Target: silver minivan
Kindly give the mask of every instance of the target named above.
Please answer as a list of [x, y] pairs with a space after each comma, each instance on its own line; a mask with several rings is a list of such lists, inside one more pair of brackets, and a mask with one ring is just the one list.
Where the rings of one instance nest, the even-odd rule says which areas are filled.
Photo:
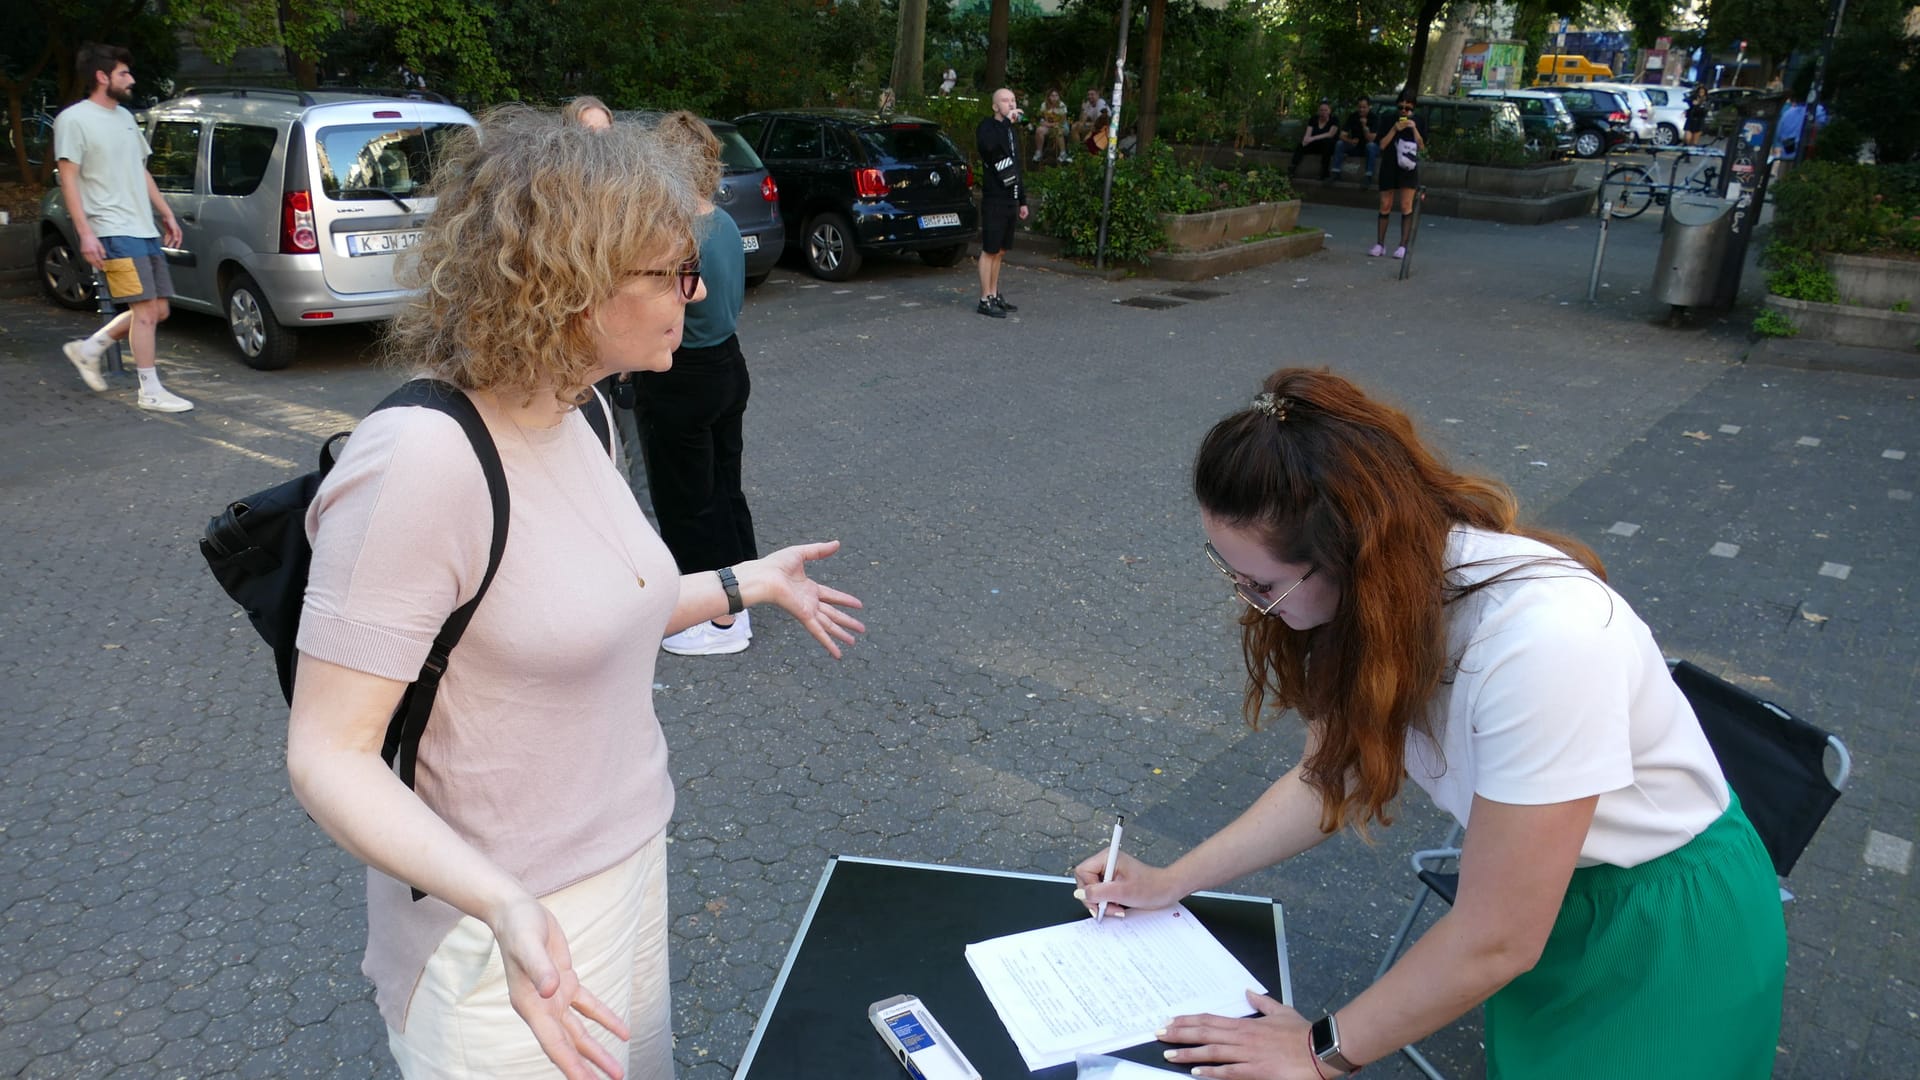
[[[395, 264], [418, 240], [434, 199], [424, 194], [447, 140], [476, 123], [467, 112], [423, 91], [388, 97], [376, 91], [223, 88], [190, 91], [149, 108], [142, 123], [152, 150], [148, 168], [183, 229], [182, 247], [166, 251], [176, 291], [174, 306], [224, 317], [241, 358], [255, 369], [279, 369], [295, 360], [298, 332], [309, 328], [388, 319], [410, 295], [396, 284]], [[46, 197], [39, 260], [43, 288], [54, 301], [79, 309], [93, 307], [90, 281], [57, 189]]]

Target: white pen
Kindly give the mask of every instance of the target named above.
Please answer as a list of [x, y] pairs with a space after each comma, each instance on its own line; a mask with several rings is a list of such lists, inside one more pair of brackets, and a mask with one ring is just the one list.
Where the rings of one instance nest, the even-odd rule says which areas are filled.
[[[1103, 883], [1111, 882], [1121, 841], [1123, 816], [1116, 816], [1104, 871], [1102, 878]], [[1100, 921], [1104, 916], [1108, 901], [1103, 900], [1098, 903], [1095, 915], [1096, 922]]]

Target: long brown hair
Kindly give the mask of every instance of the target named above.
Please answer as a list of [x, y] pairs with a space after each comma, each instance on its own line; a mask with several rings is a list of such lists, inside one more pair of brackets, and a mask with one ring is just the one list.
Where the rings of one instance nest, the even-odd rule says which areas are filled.
[[1317, 732], [1317, 749], [1304, 763], [1304, 778], [1322, 798], [1322, 830], [1393, 820], [1386, 808], [1401, 790], [1408, 730], [1427, 733], [1427, 704], [1449, 672], [1444, 605], [1513, 572], [1511, 568], [1471, 588], [1449, 584], [1445, 555], [1449, 531], [1459, 524], [1529, 537], [1557, 549], [1598, 576], [1605, 574], [1592, 550], [1570, 538], [1519, 524], [1514, 494], [1498, 480], [1456, 473], [1420, 440], [1409, 417], [1326, 370], [1283, 369], [1269, 376], [1255, 405], [1217, 422], [1202, 442], [1194, 467], [1194, 490], [1203, 512], [1227, 524], [1255, 531], [1280, 561], [1307, 564], [1340, 586], [1337, 610], [1326, 624], [1303, 632], [1249, 610], [1242, 621], [1243, 656], [1249, 679], [1243, 710], [1249, 724], [1257, 727], [1265, 707], [1296, 709]]

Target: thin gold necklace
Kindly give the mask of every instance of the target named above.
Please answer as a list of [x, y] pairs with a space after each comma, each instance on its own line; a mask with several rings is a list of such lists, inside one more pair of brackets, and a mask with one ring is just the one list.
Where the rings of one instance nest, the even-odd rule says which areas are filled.
[[[605, 532], [585, 514], [563, 484], [559, 483], [539, 452], [527, 437], [523, 426], [509, 418], [522, 442], [552, 486], [596, 536], [618, 552], [627, 565], [638, 587], [644, 589], [647, 583], [639, 568], [630, 545], [622, 540], [620, 531], [604, 501], [594, 500], [599, 520], [607, 526]], [[578, 443], [571, 432], [562, 431], [558, 438], [571, 444]], [[568, 451], [576, 464], [580, 464], [580, 453], [577, 446]], [[589, 461], [581, 475], [590, 476], [593, 465]], [[565, 414], [560, 422], [564, 425], [572, 421], [572, 414]], [[612, 467], [610, 457], [602, 457], [608, 467]]]

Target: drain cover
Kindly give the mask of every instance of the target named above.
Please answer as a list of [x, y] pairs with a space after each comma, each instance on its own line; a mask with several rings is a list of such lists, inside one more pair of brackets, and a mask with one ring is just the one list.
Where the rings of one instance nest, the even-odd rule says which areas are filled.
[[1184, 301], [1166, 296], [1144, 295], [1115, 301], [1117, 304], [1153, 310], [1162, 310], [1184, 306]]
[[1192, 301], [1202, 301], [1229, 295], [1226, 291], [1198, 288], [1169, 289], [1169, 295]]

